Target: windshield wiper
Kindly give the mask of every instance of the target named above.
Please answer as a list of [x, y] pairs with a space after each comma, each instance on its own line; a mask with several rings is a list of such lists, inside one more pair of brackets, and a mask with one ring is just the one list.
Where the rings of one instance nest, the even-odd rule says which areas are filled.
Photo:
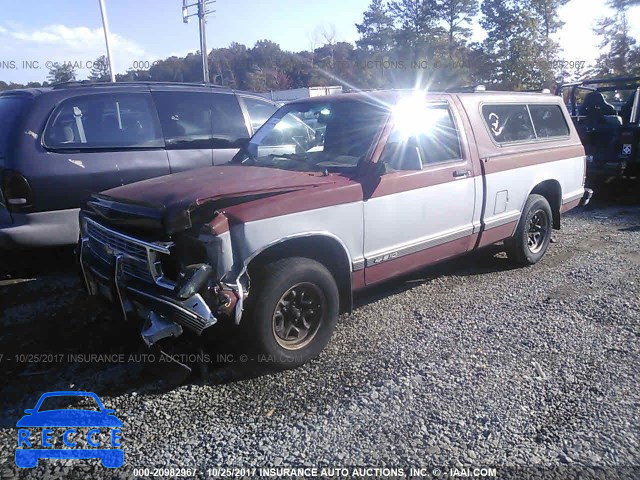
[[295, 154], [269, 154], [268, 157], [272, 160], [280, 158], [286, 160], [292, 160], [303, 164], [310, 168], [314, 171], [318, 171], [318, 166], [308, 160], [309, 157], [306, 153], [303, 157], [301, 154], [293, 153]]
[[308, 154], [304, 154], [303, 158], [300, 154], [296, 153], [292, 153], [290, 154], [270, 154], [269, 157], [274, 158], [279, 158], [290, 159], [298, 161], [304, 161], [306, 162], [308, 158]]

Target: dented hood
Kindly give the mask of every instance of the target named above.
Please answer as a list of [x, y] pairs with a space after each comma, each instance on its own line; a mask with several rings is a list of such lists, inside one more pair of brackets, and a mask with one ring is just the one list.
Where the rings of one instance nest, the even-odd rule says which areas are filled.
[[[158, 220], [162, 221], [165, 232], [169, 234], [191, 227], [194, 223], [193, 214], [203, 205], [219, 208], [273, 195], [336, 182], [334, 178], [318, 173], [288, 171], [269, 168], [229, 165], [192, 170], [142, 181], [108, 190], [97, 197], [109, 203], [108, 208], [98, 208], [97, 202], [89, 202], [89, 207], [104, 217], [115, 220], [115, 216], [109, 213], [117, 212], [119, 217], [126, 216], [126, 204], [132, 205], [131, 214], [145, 217], [148, 222], [151, 210], [157, 212]], [[132, 224], [131, 217], [127, 224]]]

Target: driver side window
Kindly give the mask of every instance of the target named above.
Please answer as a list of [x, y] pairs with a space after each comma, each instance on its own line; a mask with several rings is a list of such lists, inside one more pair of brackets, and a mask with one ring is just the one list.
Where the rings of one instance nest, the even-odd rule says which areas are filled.
[[387, 170], [395, 171], [402, 170], [420, 170], [430, 165], [460, 160], [462, 158], [460, 141], [457, 129], [449, 108], [447, 104], [432, 104], [417, 108], [413, 111], [400, 113], [406, 118], [394, 118], [394, 126], [385, 146], [381, 159]]

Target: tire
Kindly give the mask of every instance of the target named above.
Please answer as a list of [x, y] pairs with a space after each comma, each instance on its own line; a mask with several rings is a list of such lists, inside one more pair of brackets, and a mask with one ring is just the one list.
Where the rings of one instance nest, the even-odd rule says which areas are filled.
[[275, 261], [265, 266], [252, 280], [254, 287], [253, 295], [249, 295], [249, 304], [243, 322], [245, 335], [251, 348], [251, 353], [258, 355], [253, 360], [278, 369], [294, 368], [307, 362], [314, 358], [324, 349], [334, 330], [339, 314], [339, 291], [332, 275], [320, 262], [302, 257], [294, 257]]
[[551, 208], [545, 197], [535, 194], [531, 194], [528, 198], [526, 202], [514, 236], [509, 239], [505, 242], [508, 257], [517, 264], [525, 266], [537, 263], [544, 255], [548, 248], [550, 242], [552, 230], [553, 220]]

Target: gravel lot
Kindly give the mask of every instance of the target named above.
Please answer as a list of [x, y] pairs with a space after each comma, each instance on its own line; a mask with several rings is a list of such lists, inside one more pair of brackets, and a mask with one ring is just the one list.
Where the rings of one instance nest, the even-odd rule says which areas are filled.
[[[127, 355], [138, 351], [136, 332], [124, 332], [109, 310], [86, 298], [64, 252], [39, 252], [11, 259], [0, 285], [1, 320], [0, 478], [124, 478], [132, 475], [134, 467], [177, 467], [197, 469], [197, 478], [206, 478], [208, 467], [330, 467], [363, 465], [377, 467], [443, 467], [443, 473], [454, 467], [497, 467], [498, 478], [579, 478], [586, 478], [586, 467], [603, 467], [598, 478], [640, 478], [640, 348], [640, 206], [617, 206], [575, 211], [564, 217], [564, 227], [542, 262], [531, 268], [513, 269], [498, 247], [484, 250], [361, 294], [354, 314], [343, 317], [326, 351], [315, 361], [296, 370], [276, 373], [243, 369], [239, 363], [212, 366], [206, 381], [194, 375], [182, 386], [166, 389], [140, 362], [35, 362], [13, 356], [17, 353], [111, 353]], [[124, 423], [125, 468], [106, 472], [97, 461], [75, 461], [72, 468], [61, 461], [41, 461], [36, 470], [17, 470], [13, 457], [17, 434], [15, 424], [25, 408], [32, 408], [43, 391], [81, 389], [96, 392]]]

